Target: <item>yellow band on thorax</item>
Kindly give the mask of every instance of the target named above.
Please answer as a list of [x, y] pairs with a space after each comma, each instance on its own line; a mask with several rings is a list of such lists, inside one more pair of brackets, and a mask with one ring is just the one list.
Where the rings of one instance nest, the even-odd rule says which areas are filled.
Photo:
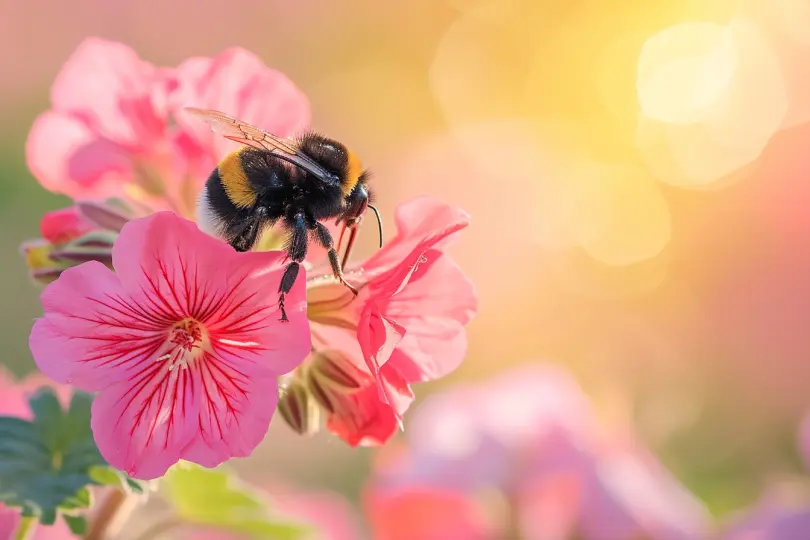
[[347, 176], [346, 181], [342, 187], [342, 192], [344, 197], [349, 195], [357, 184], [362, 173], [362, 164], [359, 158], [352, 151], [347, 149]]

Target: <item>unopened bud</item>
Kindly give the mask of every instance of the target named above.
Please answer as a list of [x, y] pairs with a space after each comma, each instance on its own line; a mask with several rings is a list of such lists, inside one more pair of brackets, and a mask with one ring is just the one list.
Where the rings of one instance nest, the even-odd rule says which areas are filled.
[[116, 232], [120, 232], [124, 225], [133, 217], [132, 212], [121, 203], [113, 199], [104, 202], [90, 201], [77, 202], [76, 207], [79, 214], [98, 228]]
[[323, 384], [323, 379], [313, 375], [313, 371], [309, 371], [308, 375], [306, 379], [308, 389], [319, 405], [329, 413], [334, 413], [336, 409], [336, 405], [332, 390], [330, 387]]
[[342, 352], [337, 350], [329, 350], [313, 354], [312, 364], [310, 370], [314, 372], [317, 377], [323, 379], [322, 383], [339, 388], [352, 390], [361, 388], [364, 375], [352, 362], [351, 358]]
[[117, 235], [114, 231], [98, 230], [94, 230], [70, 242], [55, 247], [51, 257], [60, 262], [79, 264], [86, 261], [95, 260], [111, 266], [112, 250]]
[[50, 283], [57, 279], [64, 269], [72, 265], [56, 261], [52, 258], [53, 246], [44, 240], [24, 242], [21, 247], [21, 251], [24, 257], [29, 270], [30, 277], [37, 282], [44, 284]]
[[286, 388], [282, 389], [279, 401], [278, 409], [282, 417], [289, 426], [296, 432], [303, 435], [311, 434], [317, 432], [319, 428], [319, 411], [317, 405], [303, 383], [298, 380], [292, 380]]
[[45, 213], [40, 222], [40, 231], [43, 238], [52, 244], [57, 245], [69, 242], [93, 230], [96, 226], [80, 214], [76, 207], [69, 207]]

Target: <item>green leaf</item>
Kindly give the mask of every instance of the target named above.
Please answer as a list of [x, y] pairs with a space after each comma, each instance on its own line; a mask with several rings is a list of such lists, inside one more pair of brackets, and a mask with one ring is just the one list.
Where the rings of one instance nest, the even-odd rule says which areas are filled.
[[[23, 516], [38, 518], [43, 525], [53, 525], [59, 512], [73, 514], [91, 507], [91, 497], [88, 484], [105, 484], [90, 475], [92, 471], [97, 477], [101, 468], [111, 469], [100, 454], [93, 438], [90, 426], [90, 410], [93, 396], [83, 392], [75, 392], [67, 411], [63, 410], [52, 388], [42, 387], [30, 398], [29, 403], [34, 416], [33, 422], [14, 417], [0, 416], [0, 500], [9, 506], [21, 507]], [[74, 521], [74, 526], [79, 526], [78, 517], [64, 517]]]
[[94, 466], [89, 469], [89, 475], [94, 482], [100, 485], [105, 485], [115, 487], [125, 492], [141, 495], [147, 492], [149, 486], [149, 482], [135, 479], [123, 472], [110, 466]]
[[87, 521], [85, 517], [79, 516], [63, 515], [63, 519], [67, 524], [71, 532], [75, 535], [80, 536], [86, 534], [88, 527]]
[[307, 525], [294, 523], [272, 515], [269, 510], [269, 503], [260, 493], [228, 473], [224, 467], [209, 469], [188, 463], [180, 463], [169, 471], [162, 479], [161, 488], [167, 501], [172, 505], [178, 517], [188, 524], [208, 526], [251, 535], [254, 538], [264, 538], [280, 540], [296, 540], [310, 534], [311, 528]]

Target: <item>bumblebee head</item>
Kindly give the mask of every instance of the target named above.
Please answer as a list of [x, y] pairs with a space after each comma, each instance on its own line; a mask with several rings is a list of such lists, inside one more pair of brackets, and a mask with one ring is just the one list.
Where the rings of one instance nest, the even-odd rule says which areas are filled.
[[359, 158], [343, 144], [339, 142], [316, 133], [308, 133], [301, 138], [300, 149], [329, 172], [333, 174], [339, 179], [343, 196], [348, 196], [357, 184], [363, 174], [362, 164]]

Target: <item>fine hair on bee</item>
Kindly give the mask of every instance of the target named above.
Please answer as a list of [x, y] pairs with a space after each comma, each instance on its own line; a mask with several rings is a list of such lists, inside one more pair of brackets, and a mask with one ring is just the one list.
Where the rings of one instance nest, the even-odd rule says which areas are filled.
[[[315, 241], [326, 249], [333, 275], [357, 296], [358, 290], [344, 279], [343, 269], [353, 248], [359, 226], [367, 209], [371, 209], [377, 218], [380, 247], [383, 239], [382, 219], [373, 202], [373, 193], [369, 184], [370, 173], [363, 169], [360, 159], [342, 143], [315, 132], [306, 132], [295, 139], [282, 139], [218, 111], [186, 108], [187, 112], [207, 122], [216, 133], [244, 145], [224, 157], [211, 173], [198, 199], [197, 220], [201, 229], [226, 241], [238, 251], [249, 251], [254, 247], [266, 228], [279, 224], [288, 235], [285, 247], [289, 261], [282, 276], [278, 292], [281, 321], [288, 321], [285, 305], [285, 295], [291, 291], [307, 253], [310, 241]], [[337, 247], [329, 230], [322, 222], [333, 219], [341, 228]], [[345, 231], [349, 231], [346, 249], [342, 261], [338, 255]]]

